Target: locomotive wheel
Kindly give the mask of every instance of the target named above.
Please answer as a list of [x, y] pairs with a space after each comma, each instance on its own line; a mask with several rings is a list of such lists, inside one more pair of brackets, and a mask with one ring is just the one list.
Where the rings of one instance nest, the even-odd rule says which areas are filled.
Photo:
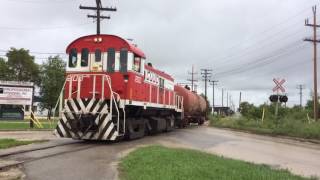
[[166, 132], [173, 131], [175, 127], [175, 118], [172, 114], [170, 117], [169, 115], [166, 119], [167, 124], [166, 127], [166, 131], [165, 129]]
[[145, 120], [141, 118], [128, 118], [127, 121], [127, 129], [125, 137], [125, 139], [131, 140], [140, 138], [144, 137], [145, 133]]
[[198, 125], [203, 125], [205, 121], [204, 118], [205, 117], [200, 117], [199, 120]]

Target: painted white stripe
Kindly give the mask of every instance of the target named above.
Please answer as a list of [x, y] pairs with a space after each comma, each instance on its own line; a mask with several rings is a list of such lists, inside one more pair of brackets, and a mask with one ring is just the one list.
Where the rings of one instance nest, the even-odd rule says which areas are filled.
[[95, 101], [95, 99], [91, 99], [89, 103], [86, 108], [87, 112], [89, 112], [92, 106]]
[[60, 124], [62, 123], [58, 123], [58, 127], [60, 128], [61, 132], [65, 138], [67, 136], [66, 133], [66, 132], [62, 125]]
[[113, 123], [111, 123], [104, 135], [102, 139], [105, 140], [107, 140], [107, 138], [114, 127]]
[[68, 102], [70, 102], [73, 109], [76, 114], [77, 114], [82, 110], [79, 110], [75, 104], [74, 100], [73, 99]]
[[82, 100], [80, 99], [77, 100], [82, 112], [85, 113], [87, 113], [86, 107], [84, 105]]
[[[74, 120], [75, 118], [71, 112], [70, 108], [67, 106], [69, 105], [65, 106], [67, 114], [68, 114], [68, 117], [71, 117], [69, 118]], [[62, 115], [63, 116], [64, 116], [63, 112]]]
[[118, 132], [116, 131], [110, 139], [110, 140], [114, 141], [118, 136]]
[[99, 133], [96, 133], [94, 137], [94, 139], [98, 139], [99, 136], [108, 122], [111, 120], [111, 114], [108, 114], [105, 119], [101, 120], [104, 122], [100, 125], [99, 129]]
[[92, 112], [93, 113], [95, 114], [95, 112], [96, 114], [99, 109], [101, 105], [100, 102], [98, 102]]
[[99, 113], [103, 114], [107, 114], [108, 112], [108, 103], [106, 103], [103, 108]]
[[[68, 122], [67, 123], [67, 119], [63, 113], [62, 115], [62, 119], [66, 126], [70, 129], [71, 129], [71, 128]], [[75, 136], [75, 134], [71, 131], [68, 131], [71, 135], [73, 139]]]

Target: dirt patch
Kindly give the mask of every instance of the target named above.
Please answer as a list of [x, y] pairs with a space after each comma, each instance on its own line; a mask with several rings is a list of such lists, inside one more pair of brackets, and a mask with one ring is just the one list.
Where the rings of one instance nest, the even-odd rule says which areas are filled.
[[16, 180], [25, 179], [26, 176], [25, 175], [19, 168], [12, 168], [4, 171], [0, 171], [0, 179], [3, 180]]

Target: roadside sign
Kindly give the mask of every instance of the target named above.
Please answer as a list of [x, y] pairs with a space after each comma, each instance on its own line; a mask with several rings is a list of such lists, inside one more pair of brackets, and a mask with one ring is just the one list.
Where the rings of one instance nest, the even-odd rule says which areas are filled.
[[284, 79], [279, 80], [274, 78], [273, 80], [276, 85], [273, 89], [273, 92], [279, 92], [279, 89], [283, 94], [285, 91], [285, 87], [284, 89], [283, 84], [287, 81]]
[[32, 104], [33, 94], [33, 83], [18, 82], [10, 81], [0, 81], [0, 104], [5, 105], [30, 105]]

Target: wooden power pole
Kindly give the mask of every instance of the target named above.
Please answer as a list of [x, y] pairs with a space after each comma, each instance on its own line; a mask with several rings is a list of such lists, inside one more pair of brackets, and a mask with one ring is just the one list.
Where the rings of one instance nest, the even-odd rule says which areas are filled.
[[187, 73], [190, 75], [191, 75], [191, 79], [186, 79], [191, 82], [191, 91], [196, 91], [195, 88], [196, 90], [195, 86], [195, 82], [199, 82], [198, 81], [195, 77], [195, 75], [199, 74], [195, 71], [194, 66], [192, 66], [192, 71]]
[[213, 92], [212, 99], [212, 113], [214, 113], [215, 99], [215, 88], [214, 90], [216, 84], [217, 86], [217, 82], [219, 82], [220, 81], [214, 80], [209, 80], [210, 84], [211, 83], [213, 91], [212, 94]]
[[212, 74], [212, 70], [210, 69], [201, 69], [201, 74], [203, 78], [203, 80], [205, 83], [205, 96], [206, 100], [208, 100], [207, 95], [207, 84], [209, 80], [210, 79]]
[[314, 104], [314, 118], [316, 122], [318, 119], [318, 102], [317, 85], [317, 43], [319, 43], [320, 41], [318, 40], [317, 39], [317, 29], [318, 27], [319, 29], [320, 25], [317, 25], [316, 14], [316, 6], [314, 6], [312, 7], [313, 15], [313, 24], [310, 24], [308, 19], [305, 20], [305, 26], [308, 26], [313, 27], [313, 39], [307, 38], [303, 40], [306, 41], [313, 42], [314, 47], [313, 51], [314, 51], [314, 70], [313, 68], [314, 74], [314, 98], [313, 96]]
[[117, 11], [117, 9], [115, 8], [109, 7], [111, 8], [107, 7], [106, 8], [102, 7], [102, 5], [101, 0], [96, 0], [96, 7], [92, 7], [82, 6], [80, 4], [80, 9], [89, 10], [94, 10], [96, 11], [96, 15], [88, 15], [88, 18], [93, 18], [97, 20], [96, 23], [97, 21], [97, 35], [100, 35], [100, 28], [101, 20], [104, 19], [110, 19], [110, 16], [105, 16], [101, 15], [101, 11]]
[[300, 103], [300, 108], [302, 108], [302, 98], [303, 94], [302, 90], [305, 88], [304, 85], [301, 84], [297, 86], [297, 89], [299, 89]]

